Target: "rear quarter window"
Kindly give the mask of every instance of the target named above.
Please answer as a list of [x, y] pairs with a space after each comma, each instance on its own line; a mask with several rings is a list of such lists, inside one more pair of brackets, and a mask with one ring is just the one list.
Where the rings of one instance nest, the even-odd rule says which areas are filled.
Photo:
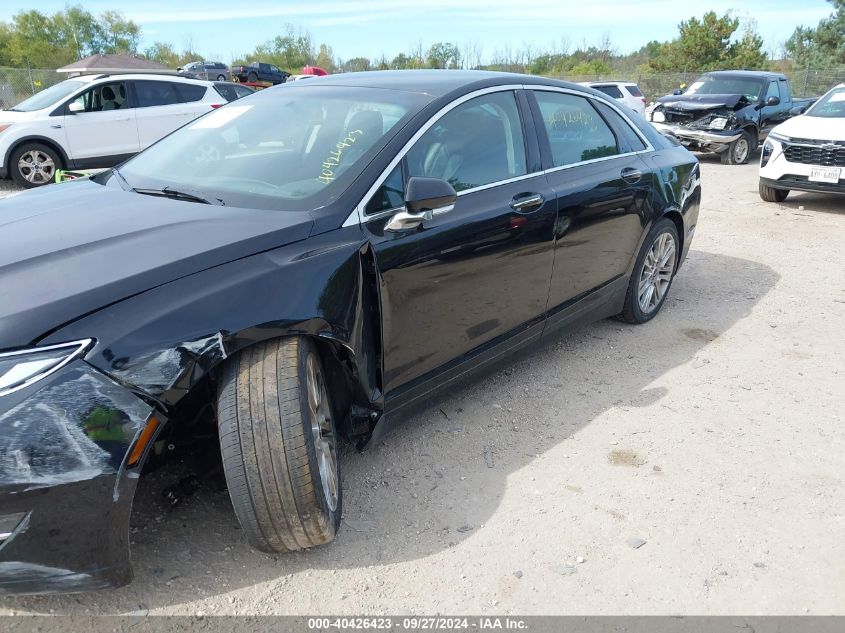
[[201, 85], [181, 84], [176, 84], [181, 102], [193, 102], [201, 100], [205, 95], [207, 90], [206, 86]]
[[637, 97], [642, 97], [643, 95], [638, 86], [636, 85], [626, 85], [625, 87], [626, 89], [632, 96]]
[[623, 95], [621, 91], [617, 86], [613, 85], [602, 85], [600, 86], [591, 86], [595, 89], [613, 98], [623, 98]]

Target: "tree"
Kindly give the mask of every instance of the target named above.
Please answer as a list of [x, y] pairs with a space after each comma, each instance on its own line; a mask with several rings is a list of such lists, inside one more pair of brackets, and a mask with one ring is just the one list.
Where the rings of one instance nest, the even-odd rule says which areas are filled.
[[460, 65], [460, 51], [456, 45], [449, 43], [434, 43], [428, 50], [426, 57], [426, 63], [429, 68], [444, 69], [457, 69]]
[[756, 31], [753, 23], [747, 23], [741, 40], [732, 43], [732, 39], [741, 22], [729, 11], [721, 17], [711, 10], [700, 19], [693, 17], [679, 24], [679, 37], [658, 47], [649, 63], [652, 69], [662, 71], [710, 70], [743, 68], [761, 68], [765, 65], [766, 55], [762, 48], [763, 43]]
[[368, 71], [372, 69], [371, 61], [365, 57], [355, 57], [341, 63], [340, 68], [341, 72], [357, 72]]
[[335, 60], [332, 48], [325, 44], [321, 43], [319, 47], [319, 51], [316, 56], [315, 65], [325, 70], [330, 73], [333, 73], [337, 70]]
[[290, 23], [286, 28], [286, 32], [259, 46], [247, 57], [251, 60], [275, 64], [284, 70], [294, 73], [300, 73], [303, 66], [313, 64], [315, 57], [313, 44], [310, 33], [295, 29]]
[[815, 29], [801, 26], [797, 27], [785, 45], [786, 51], [790, 59], [802, 67], [825, 68], [845, 64], [845, 0], [829, 0], [833, 6], [835, 10], [829, 17], [821, 20]]
[[122, 13], [115, 11], [107, 11], [99, 15], [100, 34], [102, 39], [99, 52], [106, 54], [133, 54], [137, 52], [141, 34], [141, 28], [132, 21], [125, 19]]

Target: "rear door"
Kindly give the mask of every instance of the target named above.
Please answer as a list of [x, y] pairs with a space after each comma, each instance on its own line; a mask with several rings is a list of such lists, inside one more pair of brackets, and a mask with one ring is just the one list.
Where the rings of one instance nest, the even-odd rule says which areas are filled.
[[198, 100], [203, 98], [207, 90], [206, 84], [179, 83], [163, 80], [137, 80], [132, 82], [132, 86], [137, 106], [137, 125], [140, 148], [143, 149], [192, 120], [204, 112], [210, 110], [210, 106], [205, 108]]
[[135, 109], [125, 81], [109, 81], [92, 86], [71, 101], [81, 104], [84, 108], [82, 112], [72, 113], [66, 107], [63, 119], [70, 158], [75, 161], [97, 161], [90, 166], [109, 166], [122, 157], [139, 152], [139, 141]]
[[[556, 214], [554, 198], [541, 169], [532, 120], [524, 123], [514, 90], [501, 90], [470, 99], [437, 118], [392, 171], [367, 204], [364, 227], [374, 245], [380, 273], [384, 346], [385, 388], [388, 400], [444, 371], [453, 362], [499, 341], [519, 341], [538, 333], [544, 319], [553, 262], [553, 230]], [[434, 177], [450, 182], [459, 194], [453, 209], [411, 230], [388, 232], [384, 226], [402, 207], [405, 181], [412, 176]]]
[[641, 238], [648, 216], [648, 205], [653, 175], [641, 156], [647, 149], [647, 143], [624, 118], [617, 109], [600, 100], [569, 91], [536, 89], [531, 91], [535, 99], [534, 108], [546, 172], [555, 197], [557, 212], [554, 271], [549, 298], [550, 322], [570, 303], [625, 275]]

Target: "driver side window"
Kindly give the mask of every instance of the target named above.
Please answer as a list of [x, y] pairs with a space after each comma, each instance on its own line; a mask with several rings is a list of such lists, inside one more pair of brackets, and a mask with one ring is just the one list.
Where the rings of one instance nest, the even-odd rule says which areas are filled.
[[779, 90], [778, 81], [770, 81], [768, 87], [766, 98], [767, 101], [771, 97], [776, 97], [780, 99], [781, 98]]
[[71, 102], [80, 103], [84, 108], [83, 112], [93, 112], [124, 109], [128, 107], [126, 90], [124, 82], [112, 82], [98, 85], [84, 92]]

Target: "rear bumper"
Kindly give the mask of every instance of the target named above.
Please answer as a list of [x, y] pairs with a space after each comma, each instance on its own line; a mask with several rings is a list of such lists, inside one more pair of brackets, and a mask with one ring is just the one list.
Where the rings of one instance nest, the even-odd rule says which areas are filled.
[[15, 525], [0, 543], [0, 594], [74, 592], [118, 586], [130, 581], [128, 523], [140, 466], [129, 468], [126, 464], [127, 452], [151, 413], [151, 406], [79, 359], [53, 375], [18, 392], [0, 397], [0, 519], [7, 525]]

